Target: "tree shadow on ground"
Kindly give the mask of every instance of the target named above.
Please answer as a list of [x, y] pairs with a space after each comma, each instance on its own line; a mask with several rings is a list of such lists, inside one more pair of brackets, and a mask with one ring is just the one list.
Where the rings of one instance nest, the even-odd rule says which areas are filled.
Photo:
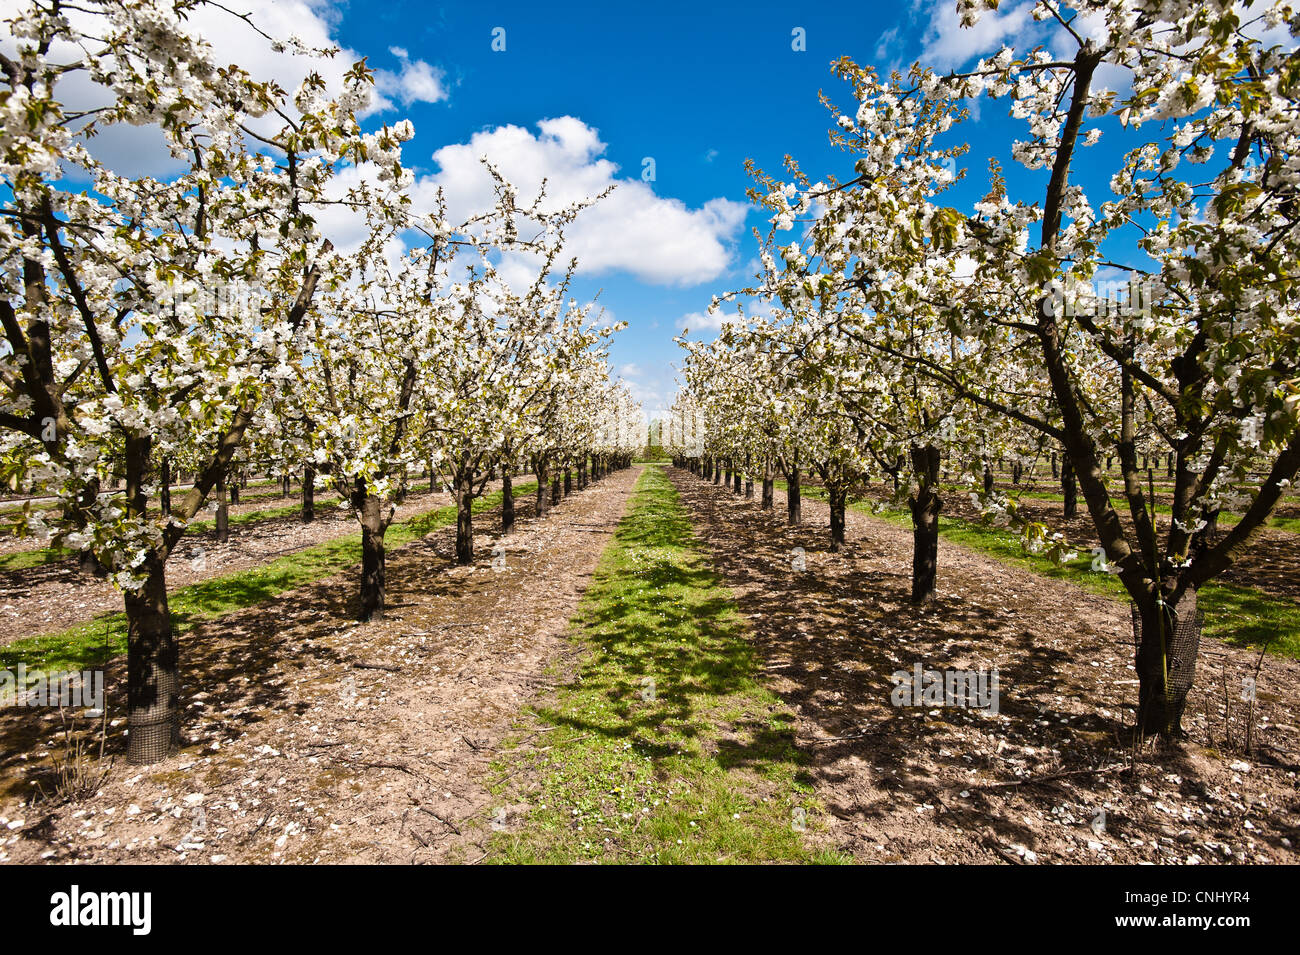
[[[341, 628], [353, 626], [360, 608], [357, 565], [342, 568], [328, 577], [277, 595], [273, 579], [252, 581], [212, 581], [224, 596], [248, 606], [213, 617], [186, 613], [173, 614], [173, 624], [189, 628], [180, 635], [182, 754], [198, 751], [204, 740], [239, 735], [275, 711], [305, 712], [311, 703], [302, 699], [290, 704], [288, 690], [298, 672], [323, 668], [337, 674], [340, 685], [352, 674], [353, 657], [328, 642]], [[57, 791], [57, 763], [64, 755], [63, 724], [57, 707], [10, 707], [0, 710], [0, 798], [30, 796], [39, 789]], [[454, 558], [455, 526], [447, 526], [387, 553], [387, 614], [399, 616], [403, 608], [433, 595], [462, 595], [474, 589], [474, 583], [429, 570], [431, 566], [446, 568]], [[126, 752], [126, 658], [123, 653], [104, 662], [102, 645], [87, 645], [84, 666], [103, 670], [108, 724], [104, 748], [106, 758], [120, 763]], [[101, 721], [75, 718], [76, 737], [93, 743], [92, 752], [98, 754]], [[199, 707], [212, 716], [204, 722], [201, 735], [184, 715]], [[516, 499], [517, 520], [528, 520], [532, 514], [532, 503]]]
[[[1100, 780], [1087, 772], [1124, 763], [1136, 686], [1130, 686], [1131, 641], [1116, 631], [1034, 589], [1032, 576], [1011, 570], [994, 575], [940, 553], [940, 598], [924, 608], [911, 606], [906, 531], [854, 539], [838, 554], [829, 552], [824, 508], [805, 500], [803, 526], [788, 527], [781, 501], [773, 512], [680, 470], [669, 472], [696, 522], [696, 532], [749, 624], [773, 688], [801, 717], [799, 745], [809, 757], [808, 771], [829, 812], [885, 844], [902, 840], [911, 862], [941, 851], [973, 861], [1003, 859], [1008, 843], [1056, 852], [1039, 819], [1068, 803], [1076, 816], [1110, 798], [1114, 786], [1134, 795], [1141, 781], [1108, 770]], [[1000, 705], [998, 716], [956, 706], [894, 706], [891, 697], [897, 672], [910, 673], [917, 662], [927, 669], [999, 670]], [[1151, 838], [1151, 815], [1140, 798], [1110, 810], [1107, 831], [1118, 838]], [[1269, 823], [1283, 832], [1291, 825], [1275, 810]], [[1026, 780], [1062, 773], [1079, 774], [1031, 783]], [[1158, 772], [1183, 767], [1176, 756]], [[801, 555], [807, 571], [796, 569]]]

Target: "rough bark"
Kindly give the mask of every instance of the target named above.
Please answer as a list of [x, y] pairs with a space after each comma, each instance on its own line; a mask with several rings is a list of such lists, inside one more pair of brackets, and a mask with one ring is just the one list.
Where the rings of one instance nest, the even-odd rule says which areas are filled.
[[909, 502], [912, 516], [914, 543], [911, 602], [916, 605], [934, 600], [937, 575], [937, 556], [941, 502], [937, 492], [940, 461], [939, 450], [932, 446], [914, 446], [911, 450], [912, 467], [917, 483], [917, 491]]
[[223, 543], [229, 540], [229, 509], [227, 499], [225, 476], [218, 477], [216, 490], [218, 502], [216, 517], [216, 536], [218, 541]]
[[1078, 511], [1078, 489], [1076, 476], [1068, 454], [1064, 459], [1061, 470], [1061, 480], [1064, 502], [1064, 515], [1067, 519], [1075, 517]]
[[512, 467], [502, 467], [502, 505], [501, 528], [503, 534], [507, 534], [513, 531], [515, 524], [515, 508], [513, 498], [513, 486]]
[[134, 764], [148, 764], [162, 760], [177, 750], [180, 740], [179, 671], [178, 645], [170, 618], [163, 561], [155, 554], [147, 554], [144, 564], [146, 578], [143, 587], [126, 593], [124, 601], [128, 624], [127, 681], [128, 761]]
[[[1181, 659], [1172, 647], [1175, 628], [1179, 619], [1191, 620], [1196, 615], [1197, 597], [1195, 588], [1188, 587], [1174, 609], [1164, 601], [1157, 602], [1154, 595], [1135, 601], [1138, 611], [1140, 633], [1135, 661], [1139, 682], [1138, 726], [1144, 736], [1176, 737], [1182, 734], [1181, 721], [1185, 707], [1186, 694], [1173, 689], [1181, 677], [1190, 686], [1196, 663], [1195, 655]], [[1174, 581], [1165, 581], [1165, 595], [1172, 593]]]
[[311, 523], [314, 519], [314, 492], [315, 470], [307, 465], [304, 469], [302, 484], [302, 500], [301, 519], [303, 523]]
[[360, 587], [360, 610], [358, 619], [364, 622], [383, 618], [385, 603], [385, 554], [384, 537], [387, 527], [380, 499], [375, 495], [366, 493], [363, 487], [353, 492], [353, 503], [359, 512], [362, 529], [362, 569]]
[[787, 525], [796, 526], [801, 523], [801, 502], [800, 471], [799, 467], [791, 467], [786, 470], [787, 490]]
[[537, 480], [535, 494], [536, 498], [535, 505], [535, 513], [538, 518], [543, 518], [547, 515], [549, 507], [549, 467], [546, 461], [534, 458], [533, 470]]
[[[178, 645], [170, 618], [163, 555], [153, 550], [147, 552], [142, 567], [144, 582], [140, 588], [126, 591], [123, 603], [128, 622], [127, 699], [128, 721], [128, 761], [134, 764], [148, 764], [164, 759], [178, 749], [180, 727]], [[144, 489], [152, 444], [148, 437], [131, 436], [125, 441], [126, 491], [128, 510], [135, 515], [143, 515], [148, 507]]]
[[163, 459], [160, 465], [160, 509], [164, 515], [171, 515], [171, 485], [172, 477], [170, 459]]
[[838, 552], [845, 543], [845, 533], [847, 490], [842, 488], [828, 488], [830, 511], [830, 518], [831, 552]]
[[454, 485], [454, 489], [457, 512], [457, 529], [455, 551], [456, 564], [467, 565], [473, 563], [473, 519], [472, 506], [474, 498], [474, 485], [472, 472], [466, 468], [457, 475]]

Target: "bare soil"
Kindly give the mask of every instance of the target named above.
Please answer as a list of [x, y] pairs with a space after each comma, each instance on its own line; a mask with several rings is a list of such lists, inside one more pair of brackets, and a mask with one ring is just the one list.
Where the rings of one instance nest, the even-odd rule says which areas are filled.
[[[774, 688], [799, 715], [797, 742], [826, 813], [819, 839], [863, 861], [900, 862], [1251, 863], [1300, 861], [1300, 800], [1296, 792], [1300, 663], [1270, 656], [1261, 662], [1250, 753], [1243, 748], [1250, 712], [1240, 697], [1241, 678], [1254, 672], [1260, 656], [1205, 639], [1184, 723], [1189, 739], [1168, 747], [1132, 747], [1130, 730], [1137, 694], [1128, 606], [940, 541], [938, 601], [924, 609], [910, 606], [911, 532], [851, 510], [847, 517], [848, 547], [830, 554], [827, 505], [805, 497], [803, 526], [786, 528], [783, 493], [772, 512], [676, 468], [671, 473], [695, 519], [698, 536], [751, 625]], [[1001, 707], [996, 715], [958, 707], [897, 707], [891, 704], [892, 674], [917, 664], [936, 669], [999, 669]]]
[[[144, 770], [116, 762], [108, 780], [91, 796], [68, 802], [32, 798], [38, 787], [53, 788], [52, 762], [63, 754], [58, 713], [9, 709], [0, 715], [0, 862], [476, 862], [493, 824], [509, 824], [514, 807], [493, 807], [486, 784], [489, 765], [525, 705], [549, 684], [543, 671], [572, 649], [566, 639], [570, 618], [621, 515], [641, 469], [631, 467], [567, 498], [542, 522], [529, 517], [532, 506], [519, 501], [520, 524], [513, 534], [498, 541], [496, 516], [476, 516], [476, 564], [453, 566], [454, 528], [447, 528], [388, 554], [388, 614], [365, 626], [350, 621], [356, 610], [356, 569], [196, 627], [182, 640], [186, 745], [180, 755]], [[125, 661], [118, 659], [108, 669], [111, 753], [124, 751], [120, 693]]]

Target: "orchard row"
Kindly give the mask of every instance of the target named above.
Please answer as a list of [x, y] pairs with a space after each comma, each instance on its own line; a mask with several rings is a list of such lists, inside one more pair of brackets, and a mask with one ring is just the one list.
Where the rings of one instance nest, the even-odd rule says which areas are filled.
[[[520, 193], [485, 161], [492, 200], [464, 221], [450, 221], [444, 196], [418, 193], [401, 151], [414, 132], [408, 120], [365, 131], [360, 124], [375, 80], [362, 61], [348, 70], [335, 90], [314, 70], [294, 91], [220, 61], [191, 27], [192, 2], [90, 0], [75, 7], [32, 0], [6, 25], [17, 46], [0, 57], [0, 255], [3, 259], [0, 319], [6, 345], [0, 357], [0, 475], [11, 489], [32, 495], [9, 527], [79, 552], [123, 591], [128, 627], [129, 758], [147, 763], [172, 753], [179, 739], [178, 647], [167, 603], [166, 563], [197, 514], [222, 505], [232, 474], [301, 475], [306, 489], [325, 484], [351, 506], [362, 528], [361, 614], [366, 620], [384, 610], [384, 538], [407, 475], [427, 470], [451, 486], [459, 511], [456, 560], [473, 561], [472, 505], [495, 468], [508, 478], [525, 464], [539, 476], [539, 511], [556, 474], [578, 471], [579, 484], [625, 462], [645, 437], [641, 411], [624, 386], [610, 381], [606, 347], [618, 328], [570, 293], [576, 262], [561, 260], [565, 227], [597, 196], [567, 205]], [[118, 175], [96, 158], [96, 133], [129, 125], [157, 130], [180, 169], [166, 180]], [[67, 106], [73, 82], [94, 88], [90, 109]], [[193, 485], [172, 496], [172, 475], [193, 474]], [[323, 63], [334, 51], [296, 50]]]
[[[944, 75], [921, 65], [889, 77], [844, 58], [835, 68], [852, 92], [849, 108], [831, 107], [831, 139], [853, 158], [850, 176], [812, 181], [791, 158], [785, 180], [754, 169], [751, 196], [770, 217], [756, 284], [715, 301], [738, 306], [714, 343], [680, 340], [687, 353], [684, 388], [663, 428], [665, 445], [680, 462], [707, 473], [761, 482], [766, 506], [777, 474], [787, 481], [790, 521], [798, 522], [800, 479], [814, 474], [830, 499], [832, 547], [843, 543], [845, 498], [870, 477], [891, 476], [914, 527], [913, 601], [933, 598], [944, 469], [964, 475], [981, 510], [1019, 524], [1029, 544], [1065, 555], [1067, 543], [1039, 523], [1020, 520], [992, 480], [990, 461], [1008, 460], [1017, 474], [1050, 459], [1058, 464], [1068, 511], [1081, 496], [1105, 558], [1136, 606], [1139, 727], [1149, 735], [1176, 735], [1196, 665], [1197, 589], [1222, 574], [1245, 554], [1300, 470], [1300, 99], [1300, 56], [1293, 50], [1300, 21], [1290, 4], [1042, 2], [1033, 11], [1051, 40], [1032, 50], [1005, 49], [964, 72]], [[968, 107], [976, 98], [1027, 123], [1025, 139], [1001, 144], [1023, 168], [1010, 175], [990, 161], [986, 186], [973, 189], [957, 161], [976, 143], [989, 146]], [[962, 19], [974, 25], [986, 4], [961, 0]], [[1225, 508], [1241, 515], [1226, 533], [1216, 533], [1217, 515]], [[1157, 513], [1156, 472], [1167, 489]], [[1285, 47], [1260, 39], [1288, 35]]]

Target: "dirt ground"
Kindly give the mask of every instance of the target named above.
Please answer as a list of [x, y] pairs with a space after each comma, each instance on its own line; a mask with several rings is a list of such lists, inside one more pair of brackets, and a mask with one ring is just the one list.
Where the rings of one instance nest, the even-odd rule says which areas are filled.
[[[476, 862], [494, 825], [509, 825], [511, 808], [492, 806], [484, 774], [523, 706], [548, 682], [541, 672], [572, 649], [566, 639], [569, 620], [626, 505], [640, 468], [615, 473], [561, 503], [544, 522], [530, 519], [531, 505], [520, 505], [520, 525], [495, 554], [497, 513], [476, 517], [476, 564], [462, 569], [451, 564], [455, 528], [444, 529], [388, 555], [388, 614], [370, 625], [351, 623], [356, 595], [355, 569], [195, 628], [182, 639], [186, 746], [179, 756], [142, 770], [117, 762], [99, 794], [70, 804], [33, 801], [34, 782], [51, 787], [50, 761], [63, 752], [57, 712], [11, 710], [0, 716], [0, 862]], [[112, 690], [125, 677], [120, 659], [108, 669], [112, 751], [122, 752], [122, 713]]]
[[[265, 564], [276, 558], [361, 530], [351, 510], [338, 507], [337, 498], [330, 502], [318, 502], [314, 522], [304, 525], [297, 515], [230, 526], [227, 543], [218, 543], [215, 530], [185, 535], [166, 565], [169, 590]], [[0, 645], [40, 633], [58, 631], [122, 607], [122, 594], [106, 581], [80, 571], [76, 558], [71, 558], [42, 566], [0, 572]], [[396, 522], [453, 502], [450, 493], [440, 492], [411, 494], [397, 510]], [[232, 515], [271, 506], [264, 502], [243, 504], [231, 508]], [[496, 481], [485, 492], [498, 490], [501, 482]]]
[[[773, 513], [676, 468], [670, 472], [695, 518], [697, 533], [752, 626], [774, 688], [799, 715], [797, 744], [807, 756], [809, 777], [826, 809], [821, 839], [863, 861], [902, 862], [1252, 863], [1300, 861], [1300, 802], [1296, 790], [1300, 662], [1270, 657], [1262, 662], [1250, 755], [1242, 750], [1248, 715], [1240, 696], [1241, 677], [1254, 672], [1259, 655], [1205, 639], [1184, 725], [1190, 739], [1162, 753], [1148, 746], [1134, 758], [1128, 735], [1137, 694], [1128, 606], [940, 542], [939, 598], [931, 608], [915, 609], [909, 604], [911, 532], [850, 510], [847, 548], [836, 555], [828, 551], [828, 508], [805, 497], [803, 526], [787, 529], [782, 493]], [[893, 674], [919, 663], [930, 669], [999, 669], [1001, 705], [996, 715], [958, 707], [892, 706]]]

